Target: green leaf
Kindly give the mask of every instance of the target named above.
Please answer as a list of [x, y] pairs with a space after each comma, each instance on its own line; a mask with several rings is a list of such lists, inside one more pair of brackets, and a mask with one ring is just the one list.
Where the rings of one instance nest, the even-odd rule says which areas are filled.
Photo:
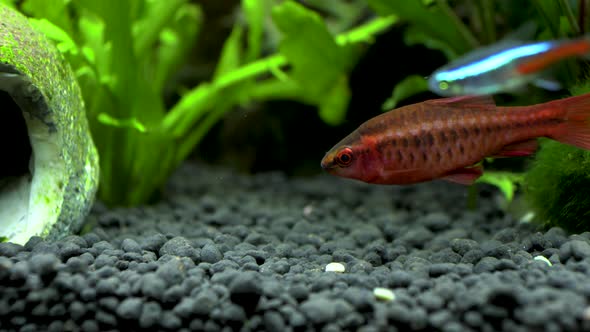
[[174, 20], [169, 27], [170, 28], [177, 32], [184, 50], [190, 50], [197, 37], [198, 34], [204, 21], [204, 15], [200, 7], [194, 4], [188, 3], [179, 8], [174, 19]]
[[[124, 109], [126, 113], [131, 113], [137, 111], [132, 107], [133, 101], [129, 96], [136, 94], [139, 84], [144, 84], [145, 80], [140, 80], [138, 73], [138, 61], [134, 53], [132, 33], [131, 8], [135, 3], [135, 1], [105, 0], [98, 1], [88, 0], [79, 0], [83, 7], [98, 18], [103, 24], [104, 33], [102, 35], [106, 44], [110, 47], [110, 53], [107, 72], [112, 78], [111, 84], [112, 92], [118, 100], [121, 109]], [[105, 47], [102, 45], [97, 45], [99, 49], [93, 48], [95, 52], [99, 51]]]
[[350, 28], [366, 17], [367, 9], [366, 1], [353, 1], [331, 0], [306, 0], [305, 5], [310, 8], [312, 8], [316, 11], [321, 13], [329, 30], [333, 33], [337, 33]]
[[27, 0], [22, 3], [21, 8], [22, 11], [30, 16], [46, 19], [59, 28], [68, 34], [72, 34], [72, 24], [67, 6], [72, 0]]
[[43, 33], [48, 37], [54, 41], [55, 41], [58, 48], [62, 53], [70, 53], [74, 55], [78, 54], [78, 47], [72, 38], [68, 34], [68, 33], [52, 23], [46, 19], [38, 19], [30, 18], [29, 20], [33, 26]]
[[242, 9], [248, 23], [248, 45], [245, 57], [245, 62], [249, 62], [253, 61], [259, 57], [261, 52], [264, 30], [263, 31], [264, 25], [266, 5], [267, 0], [242, 0]]
[[341, 75], [332, 88], [326, 92], [325, 96], [321, 100], [319, 106], [319, 115], [324, 122], [330, 125], [336, 125], [342, 123], [345, 117], [350, 97], [350, 92], [348, 86], [348, 81], [346, 75]]
[[498, 187], [502, 192], [508, 203], [511, 202], [518, 187], [518, 184], [522, 183], [523, 179], [523, 174], [518, 174], [509, 172], [495, 171], [486, 171], [481, 177], [476, 180], [476, 183], [486, 183]]
[[6, 5], [7, 6], [11, 8], [16, 8], [15, 3], [20, 0], [0, 0], [0, 4]]
[[96, 72], [94, 71], [93, 67], [89, 66], [83, 66], [78, 68], [75, 72], [76, 78], [80, 86], [82, 93], [84, 97], [85, 104], [87, 105], [88, 111], [86, 112], [90, 113], [90, 109], [94, 104], [95, 99], [97, 95], [98, 81], [96, 76]]
[[0, 237], [0, 243], [4, 242], [8, 242], [9, 239], [7, 238], [9, 237], [1, 236]]
[[181, 98], [165, 116], [161, 126], [163, 131], [176, 138], [184, 136], [194, 125], [198, 121], [202, 118], [205, 112], [213, 108], [218, 100], [222, 100], [219, 96], [218, 89], [207, 83], [203, 83], [192, 89]]
[[111, 43], [107, 44], [104, 39], [105, 29], [104, 22], [94, 15], [86, 15], [81, 17], [78, 23], [79, 25], [79, 30], [85, 42], [82, 48], [83, 54], [87, 62], [92, 65], [96, 70], [98, 77], [101, 81], [105, 78], [110, 76], [111, 50]]
[[166, 81], [170, 75], [173, 69], [177, 67], [181, 58], [180, 50], [182, 49], [182, 45], [179, 34], [175, 31], [171, 29], [165, 29], [160, 35], [159, 46], [156, 55], [156, 64], [151, 68], [153, 71], [153, 85], [155, 89], [162, 90]]
[[239, 25], [236, 24], [232, 30], [231, 34], [226, 40], [222, 49], [221, 53], [220, 58], [217, 64], [214, 76], [214, 80], [220, 77], [225, 74], [230, 72], [240, 66], [242, 59], [242, 53], [241, 40], [243, 33], [243, 28]]
[[81, 51], [84, 58], [89, 64], [94, 65], [96, 64], [96, 55], [93, 50], [89, 47], [84, 46]]
[[180, 68], [185, 60], [195, 42], [203, 20], [202, 13], [198, 6], [191, 4], [186, 4], [178, 10], [172, 23], [160, 33], [155, 63], [151, 69], [153, 72], [153, 85], [156, 90], [162, 90], [165, 84], [174, 72]]
[[358, 26], [350, 30], [343, 34], [336, 35], [336, 41], [338, 45], [343, 45], [363, 42], [368, 43], [373, 43], [378, 34], [388, 29], [397, 22], [400, 20], [396, 15], [388, 15], [390, 16], [378, 17], [360, 26]]
[[325, 91], [329, 91], [343, 73], [350, 69], [354, 53], [350, 47], [337, 45], [334, 38], [328, 31], [318, 14], [292, 1], [287, 1], [273, 8], [272, 14], [273, 20], [283, 35], [279, 48], [281, 53], [285, 55], [293, 67], [292, 74], [293, 79], [298, 82], [307, 94], [306, 98], [319, 101], [323, 98]]
[[147, 7], [147, 11], [140, 21], [134, 22], [132, 29], [134, 38], [134, 49], [137, 54], [142, 54], [150, 49], [158, 39], [161, 31], [172, 22], [177, 12], [186, 4], [186, 0], [168, 0], [160, 1], [146, 1]]
[[144, 133], [148, 130], [146, 128], [137, 118], [119, 119], [115, 118], [110, 115], [106, 113], [99, 113], [98, 116], [98, 121], [102, 123], [113, 127], [120, 128], [133, 129], [139, 132]]
[[[398, 16], [402, 20], [411, 24], [412, 28], [407, 34], [416, 34], [419, 30], [422, 37], [412, 39], [415, 40], [422, 39], [439, 40], [441, 43], [430, 43], [431, 48], [446, 45], [452, 48], [454, 54], [463, 54], [470, 50], [473, 46], [474, 38], [461, 33], [461, 28], [458, 26], [459, 22], [441, 10], [440, 6], [427, 6], [421, 1], [414, 0], [404, 1], [378, 0], [368, 0], [369, 5], [380, 15], [384, 16], [393, 14]], [[426, 39], [424, 36], [430, 36]]]
[[428, 91], [428, 85], [427, 81], [424, 77], [417, 75], [410, 75], [405, 78], [394, 87], [391, 97], [390, 97], [383, 103], [382, 108], [383, 111], [387, 111], [395, 108], [398, 103], [402, 100], [422, 92]]
[[445, 55], [447, 59], [455, 59], [460, 55], [452, 45], [443, 40], [436, 38], [429, 34], [424, 32], [423, 30], [414, 26], [412, 26], [407, 28], [406, 32], [404, 35], [404, 41], [406, 45], [422, 45], [428, 48], [437, 50], [442, 51]]
[[552, 32], [554, 38], [562, 37], [560, 30], [560, 15], [561, 11], [560, 9], [559, 2], [554, 0], [535, 0], [531, 2], [536, 8], [539, 13], [544, 20], [547, 26]]

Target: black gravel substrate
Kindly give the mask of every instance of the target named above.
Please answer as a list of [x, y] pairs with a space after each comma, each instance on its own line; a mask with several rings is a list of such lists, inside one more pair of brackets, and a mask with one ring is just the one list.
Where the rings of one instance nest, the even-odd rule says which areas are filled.
[[[164, 200], [155, 206], [110, 210], [97, 205], [89, 218], [98, 222], [93, 232], [51, 243], [35, 237], [24, 246], [8, 243], [0, 243], [0, 331], [103, 331], [107, 330], [224, 331], [397, 331], [590, 331], [590, 232], [569, 236], [557, 227], [541, 233], [531, 224], [522, 224], [501, 210], [496, 189], [483, 187], [475, 210], [466, 209], [467, 187], [441, 182], [405, 187], [371, 186], [328, 176], [305, 179], [288, 179], [277, 173], [245, 177], [205, 166], [184, 165], [171, 180]], [[373, 290], [378, 287], [393, 290], [393, 301], [375, 297]], [[325, 266], [333, 261], [344, 264], [345, 272], [325, 272]]]

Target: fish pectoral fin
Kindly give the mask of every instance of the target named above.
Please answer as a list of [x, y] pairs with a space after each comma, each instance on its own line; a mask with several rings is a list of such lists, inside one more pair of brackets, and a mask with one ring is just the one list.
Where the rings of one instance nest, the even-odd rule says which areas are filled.
[[501, 157], [516, 157], [529, 156], [535, 153], [538, 148], [538, 143], [536, 139], [529, 140], [518, 142], [504, 146], [498, 153], [494, 154], [494, 157], [498, 158]]
[[426, 101], [425, 103], [434, 105], [439, 106], [448, 106], [466, 108], [466, 107], [483, 109], [496, 110], [496, 105], [493, 98], [489, 95], [468, 95], [466, 96], [461, 96], [445, 98], [435, 99]]
[[547, 78], [538, 78], [534, 80], [533, 80], [532, 84], [540, 88], [551, 91], [558, 91], [562, 89], [563, 87], [561, 83], [555, 80]]
[[483, 167], [479, 164], [473, 165], [475, 166], [459, 168], [448, 173], [441, 178], [444, 180], [460, 184], [466, 185], [470, 185], [474, 183], [483, 173]]

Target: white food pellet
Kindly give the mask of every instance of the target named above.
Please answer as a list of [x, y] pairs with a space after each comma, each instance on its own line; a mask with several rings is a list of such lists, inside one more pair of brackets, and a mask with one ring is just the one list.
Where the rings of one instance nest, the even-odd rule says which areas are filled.
[[527, 212], [526, 214], [521, 217], [520, 222], [523, 223], [530, 223], [533, 219], [535, 217], [535, 213], [531, 212]]
[[391, 290], [387, 288], [377, 287], [373, 289], [373, 293], [376, 299], [383, 301], [388, 301], [386, 302], [392, 301], [395, 299], [395, 295], [392, 290]]
[[341, 263], [333, 262], [326, 265], [325, 270], [327, 272], [337, 272], [341, 273], [345, 271], [345, 266]]
[[552, 263], [545, 257], [541, 255], [537, 256], [536, 256], [532, 259], [545, 262], [547, 265], [552, 266]]

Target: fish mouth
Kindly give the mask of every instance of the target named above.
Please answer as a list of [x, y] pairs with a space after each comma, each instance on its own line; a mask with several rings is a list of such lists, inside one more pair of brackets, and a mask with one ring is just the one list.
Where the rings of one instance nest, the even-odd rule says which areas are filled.
[[321, 162], [320, 164], [323, 170], [329, 170], [335, 168], [335, 167], [334, 163], [328, 160], [327, 161], [325, 157]]

